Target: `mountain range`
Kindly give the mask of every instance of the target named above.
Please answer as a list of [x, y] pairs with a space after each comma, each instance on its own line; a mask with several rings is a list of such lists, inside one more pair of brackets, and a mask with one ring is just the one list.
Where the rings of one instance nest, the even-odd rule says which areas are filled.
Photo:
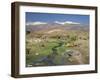
[[26, 23], [26, 31], [36, 31], [45, 30], [58, 29], [71, 30], [80, 30], [89, 31], [89, 25], [81, 24], [76, 22], [68, 21], [62, 22], [56, 21], [53, 23], [39, 22], [40, 21], [36, 22], [30, 22]]

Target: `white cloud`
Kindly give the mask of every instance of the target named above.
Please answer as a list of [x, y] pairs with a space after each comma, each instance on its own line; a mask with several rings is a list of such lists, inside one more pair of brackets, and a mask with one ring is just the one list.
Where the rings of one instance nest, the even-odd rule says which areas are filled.
[[26, 25], [36, 25], [47, 24], [46, 22], [30, 22], [26, 23]]
[[59, 24], [63, 25], [66, 24], [80, 24], [80, 23], [69, 21], [62, 22], [58, 21], [53, 22]]

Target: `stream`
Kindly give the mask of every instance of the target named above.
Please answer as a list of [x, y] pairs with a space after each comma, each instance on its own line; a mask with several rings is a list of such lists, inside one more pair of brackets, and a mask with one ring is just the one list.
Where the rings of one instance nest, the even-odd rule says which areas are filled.
[[37, 65], [38, 66], [39, 65], [40, 67], [41, 63], [47, 63], [47, 65], [56, 65], [56, 63], [54, 61], [55, 58], [58, 54], [57, 48], [61, 47], [64, 43], [63, 42], [59, 42], [57, 46], [55, 46], [51, 49], [52, 51], [53, 52], [48, 55], [49, 56], [43, 57], [42, 58], [38, 60], [33, 62], [33, 65]]

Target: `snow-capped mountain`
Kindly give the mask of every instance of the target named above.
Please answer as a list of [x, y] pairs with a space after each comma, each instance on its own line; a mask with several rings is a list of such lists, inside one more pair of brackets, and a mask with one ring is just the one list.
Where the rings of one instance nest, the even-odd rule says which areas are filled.
[[30, 22], [26, 23], [27, 27], [29, 25], [39, 25], [48, 24], [45, 22], [41, 22], [37, 21], [39, 22]]
[[85, 31], [89, 30], [89, 26], [88, 25], [84, 25], [77, 22], [68, 21], [62, 22], [58, 21], [54, 21], [53, 23], [42, 22], [38, 21], [36, 22], [27, 22], [26, 25], [26, 30], [29, 31], [33, 31], [44, 30], [48, 29], [46, 30], [51, 29], [58, 29], [71, 30], [87, 30]]
[[55, 23], [63, 25], [68, 24], [81, 24], [77, 22], [67, 21], [63, 22], [55, 21]]

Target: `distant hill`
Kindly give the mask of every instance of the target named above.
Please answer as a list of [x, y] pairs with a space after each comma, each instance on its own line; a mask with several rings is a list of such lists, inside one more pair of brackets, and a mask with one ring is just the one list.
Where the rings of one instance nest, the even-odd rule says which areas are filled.
[[58, 29], [71, 30], [79, 30], [88, 31], [89, 30], [89, 26], [85, 25], [77, 24], [68, 24], [68, 23], [61, 25], [63, 24], [53, 23], [49, 23], [47, 24], [42, 24], [36, 25], [30, 24], [26, 25], [26, 31], [36, 31], [45, 30]]

